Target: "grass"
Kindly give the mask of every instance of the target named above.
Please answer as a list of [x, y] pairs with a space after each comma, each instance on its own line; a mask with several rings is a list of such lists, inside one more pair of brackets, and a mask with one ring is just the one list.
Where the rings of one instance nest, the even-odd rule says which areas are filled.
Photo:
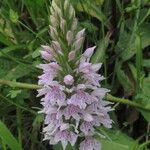
[[[99, 129], [109, 138], [101, 140], [102, 144], [104, 150], [112, 149], [123, 150], [149, 150], [150, 140], [150, 112], [146, 110], [150, 110], [150, 65], [149, 54], [150, 46], [150, 2], [147, 0], [132, 0], [127, 1], [121, 0], [94, 0], [71, 0], [76, 11], [76, 15], [79, 20], [79, 27], [86, 27], [86, 38], [84, 47], [94, 45], [98, 46], [92, 59], [92, 63], [103, 62], [103, 67], [101, 72], [106, 78], [103, 85], [111, 90], [111, 94], [105, 98], [116, 103], [115, 110], [111, 115], [114, 121], [113, 128], [109, 131], [102, 128]], [[2, 0], [0, 3], [0, 109], [0, 149], [4, 150], [11, 149], [17, 150], [21, 149], [38, 150], [45, 150], [50, 148], [48, 142], [42, 142], [43, 135], [41, 133], [41, 129], [43, 120], [43, 116], [37, 113], [40, 107], [40, 99], [36, 98], [37, 81], [37, 77], [40, 73], [36, 67], [41, 61], [39, 54], [40, 46], [51, 42], [48, 34], [49, 16], [49, 8], [51, 4], [51, 0]], [[58, 149], [58, 147], [53, 147], [53, 149]]]

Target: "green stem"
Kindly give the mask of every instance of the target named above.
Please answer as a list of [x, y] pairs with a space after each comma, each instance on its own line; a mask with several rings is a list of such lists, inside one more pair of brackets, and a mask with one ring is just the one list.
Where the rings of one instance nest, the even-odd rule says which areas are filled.
[[11, 87], [16, 87], [28, 89], [38, 89], [42, 87], [42, 86], [37, 85], [33, 84], [24, 83], [12, 81], [2, 80], [0, 78], [0, 84], [5, 85], [7, 85]]
[[[113, 102], [115, 102], [129, 105], [130, 106], [142, 109], [148, 111], [150, 111], [150, 109], [146, 108], [139, 104], [128, 99], [121, 98], [113, 96], [109, 94], [107, 94], [105, 98], [107, 100]], [[39, 85], [31, 84], [23, 83], [10, 81], [4, 80], [0, 80], [0, 84], [7, 85], [13, 87], [19, 88], [34, 89], [39, 89], [43, 87]], [[25, 109], [24, 106], [23, 109]], [[0, 96], [1, 98], [1, 94]], [[7, 99], [6, 97], [5, 99]], [[22, 107], [21, 105], [20, 107]]]
[[137, 77], [137, 90], [136, 88], [137, 93], [140, 93], [141, 89], [140, 84], [141, 86], [141, 82], [142, 72], [141, 74], [142, 70], [142, 52], [141, 41], [141, 37], [138, 35], [136, 35], [135, 45], [136, 49], [136, 63]]
[[148, 109], [139, 104], [128, 99], [123, 98], [115, 97], [109, 94], [107, 94], [105, 98], [107, 100], [113, 102], [121, 103], [126, 104], [130, 106], [142, 109], [148, 111], [150, 111], [150, 109]]

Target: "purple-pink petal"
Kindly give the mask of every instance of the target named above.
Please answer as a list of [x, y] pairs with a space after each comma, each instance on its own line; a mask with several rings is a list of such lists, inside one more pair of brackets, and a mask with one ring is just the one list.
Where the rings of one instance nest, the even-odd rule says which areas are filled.
[[92, 137], [88, 137], [86, 138], [85, 139], [82, 143], [81, 141], [80, 145], [79, 150], [101, 150], [101, 146], [99, 142], [95, 139]]

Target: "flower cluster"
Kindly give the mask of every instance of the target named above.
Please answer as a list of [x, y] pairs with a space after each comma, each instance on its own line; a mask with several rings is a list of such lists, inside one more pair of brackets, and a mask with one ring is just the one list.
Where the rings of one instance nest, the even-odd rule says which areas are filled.
[[39, 112], [45, 114], [45, 120], [44, 122], [45, 126], [43, 129], [44, 136], [44, 140], [49, 140], [51, 144], [56, 144], [61, 141], [64, 150], [69, 142], [73, 147], [79, 138], [81, 142], [79, 148], [81, 150], [98, 150], [102, 149], [100, 144], [94, 137], [96, 133], [94, 127], [102, 125], [107, 128], [111, 128], [112, 121], [107, 113], [111, 110], [111, 107], [107, 105], [110, 103], [103, 100], [105, 95], [109, 90], [101, 87], [100, 82], [105, 78], [97, 73], [101, 67], [102, 63], [94, 64], [90, 63], [90, 59], [94, 51], [95, 47], [87, 48], [83, 54], [81, 54], [81, 50], [83, 45], [84, 39], [84, 29], [78, 31], [77, 26], [77, 20], [75, 17], [75, 13], [73, 8], [70, 4], [68, 0], [61, 1], [53, 0], [51, 9], [50, 24], [50, 33], [52, 41], [50, 46], [42, 46], [41, 55], [45, 62], [46, 63], [38, 65], [38, 69], [39, 68], [43, 70], [43, 74], [39, 78], [39, 84], [44, 86], [38, 92], [38, 96], [43, 96], [41, 102], [43, 109]]

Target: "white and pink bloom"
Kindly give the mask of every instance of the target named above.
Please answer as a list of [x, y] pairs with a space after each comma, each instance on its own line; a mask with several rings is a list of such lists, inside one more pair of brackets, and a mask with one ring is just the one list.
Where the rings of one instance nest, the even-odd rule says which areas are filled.
[[100, 150], [101, 149], [101, 145], [100, 144], [97, 140], [93, 139], [93, 137], [86, 137], [84, 141], [82, 143], [81, 141], [80, 148], [78, 149], [83, 150]]
[[[42, 95], [41, 104], [44, 108], [39, 112], [45, 114], [45, 120], [44, 122], [45, 126], [43, 129], [44, 136], [44, 140], [49, 140], [49, 144], [56, 144], [61, 141], [64, 150], [69, 142], [73, 147], [79, 138], [84, 140], [80, 143], [79, 150], [101, 150], [101, 145], [94, 137], [96, 133], [95, 127], [102, 125], [107, 128], [111, 128], [112, 124], [112, 121], [109, 116], [109, 111], [111, 111], [110, 103], [103, 100], [106, 94], [109, 90], [101, 87], [100, 81], [101, 81], [105, 78], [98, 73], [98, 72], [102, 65], [101, 63], [95, 64], [90, 63], [90, 60], [93, 54], [96, 47], [87, 48], [83, 54], [80, 53], [83, 43], [85, 36], [85, 29], [80, 30], [82, 31], [77, 32], [77, 21], [74, 14], [74, 10], [67, 0], [65, 0], [65, 3], [59, 4], [62, 2], [53, 0], [52, 3], [51, 14], [50, 19], [51, 23], [50, 28], [50, 33], [52, 41], [50, 46], [42, 46], [41, 55], [45, 62], [45, 64], [38, 65], [38, 68], [42, 69], [42, 74], [39, 78], [39, 84], [44, 86], [38, 92], [38, 97]], [[64, 11], [69, 10], [68, 17], [63, 16]], [[64, 5], [64, 9], [62, 14], [60, 5]], [[70, 22], [66, 25], [66, 19], [68, 22], [68, 18], [70, 18]], [[60, 38], [64, 38], [63, 40]]]

